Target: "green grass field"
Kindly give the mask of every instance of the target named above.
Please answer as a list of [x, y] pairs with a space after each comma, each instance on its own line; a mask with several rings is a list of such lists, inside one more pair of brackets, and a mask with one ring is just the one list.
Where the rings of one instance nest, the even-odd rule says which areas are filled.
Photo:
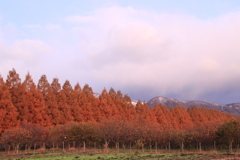
[[240, 159], [240, 153], [237, 151], [234, 152], [234, 154], [228, 154], [226, 150], [222, 151], [206, 151], [200, 152], [196, 150], [192, 150], [188, 151], [187, 150], [183, 153], [179, 150], [171, 150], [171, 153], [168, 153], [168, 150], [158, 150], [158, 152], [148, 150], [142, 151], [143, 150], [132, 149], [130, 154], [130, 150], [126, 149], [122, 149], [118, 150], [114, 149], [109, 149], [106, 153], [101, 149], [98, 150], [88, 149], [86, 151], [74, 149], [64, 151], [59, 149], [60, 150], [46, 150], [42, 151], [38, 150], [35, 152], [31, 150], [27, 152], [23, 151], [19, 151], [18, 153], [14, 152], [0, 152], [0, 159], [7, 160], [137, 160], [141, 159], [146, 160], [183, 160], [190, 159], [194, 160], [217, 159], [221, 159], [223, 160], [227, 158], [230, 159]]
[[107, 154], [75, 154], [63, 153], [61, 154], [45, 154], [25, 155], [11, 155], [5, 156], [1, 158], [0, 156], [0, 159], [13, 160], [137, 160], [141, 159], [146, 160], [181, 160], [192, 159], [196, 160], [215, 159], [223, 159], [227, 158], [236, 159], [240, 159], [240, 155], [238, 154], [230, 154], [210, 153], [201, 153], [176, 154], [151, 154], [135, 153], [131, 153]]

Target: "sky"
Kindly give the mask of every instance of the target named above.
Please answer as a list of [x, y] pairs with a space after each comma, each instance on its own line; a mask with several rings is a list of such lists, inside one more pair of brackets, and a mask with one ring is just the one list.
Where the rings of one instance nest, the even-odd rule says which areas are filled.
[[27, 72], [31, 74], [36, 84], [42, 75], [46, 75], [50, 84], [54, 78], [58, 78], [62, 85], [68, 79], [74, 87], [77, 82], [83, 87], [87, 83], [95, 93], [100, 93], [105, 87], [108, 91], [111, 87], [128, 95], [135, 100], [147, 101], [157, 96], [187, 100], [195, 100], [206, 101], [221, 104], [235, 103], [240, 102], [240, 0], [130, 0], [9, 0], [0, 0], [0, 74], [5, 80], [10, 70], [14, 68], [24, 82]]

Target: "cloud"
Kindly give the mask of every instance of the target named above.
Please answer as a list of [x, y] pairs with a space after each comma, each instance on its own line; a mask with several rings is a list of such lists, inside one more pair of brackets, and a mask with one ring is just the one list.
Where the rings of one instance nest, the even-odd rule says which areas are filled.
[[[234, 93], [240, 92], [240, 48], [239, 44], [240, 38], [240, 12], [235, 12], [229, 13], [203, 20], [196, 17], [185, 14], [180, 14], [158, 13], [148, 10], [141, 10], [130, 7], [126, 7], [112, 6], [114, 7], [102, 8], [92, 11], [87, 15], [70, 15], [61, 19], [55, 23], [29, 25], [25, 25], [15, 30], [16, 35], [24, 35], [13, 37], [8, 35], [0, 26], [0, 60], [1, 68], [7, 68], [7, 72], [14, 67], [20, 72], [20, 67], [26, 75], [26, 70], [31, 69], [30, 73], [38, 73], [45, 74], [49, 77], [57, 77], [62, 81], [69, 79], [72, 83], [79, 82], [83, 85], [87, 83], [92, 86], [95, 92], [100, 92], [104, 87], [108, 88], [113, 87], [116, 89], [128, 94], [135, 99], [147, 100], [155, 96], [170, 96], [174, 95], [177, 98], [188, 100], [206, 97], [213, 93], [222, 93], [226, 94], [234, 90]], [[29, 32], [29, 29], [34, 29], [34, 31]], [[10, 40], [6, 40], [9, 36]]]
[[30, 25], [23, 25], [24, 28], [37, 29], [42, 29], [42, 26], [38, 24], [32, 24]]
[[31, 24], [29, 25], [23, 25], [23, 28], [32, 29], [39, 30], [44, 29], [48, 31], [58, 31], [58, 32], [62, 31], [62, 29], [61, 25], [55, 24], [39, 25], [41, 24]]
[[[125, 91], [130, 86], [137, 88], [151, 88], [153, 92], [159, 95], [178, 94], [187, 99], [193, 99], [201, 96], [209, 92], [222, 90], [232, 88], [240, 88], [239, 79], [240, 81], [240, 47], [238, 43], [240, 40], [240, 33], [239, 29], [240, 23], [240, 12], [236, 12], [223, 15], [211, 19], [201, 20], [195, 17], [182, 14], [178, 15], [163, 13], [160, 14], [142, 10], [137, 10], [132, 8], [112, 7], [104, 9], [101, 9], [90, 15], [93, 24], [87, 26], [88, 28], [81, 26], [85, 39], [79, 43], [91, 64], [93, 74], [96, 79], [115, 86], [126, 86]], [[79, 22], [86, 22], [90, 19], [79, 16], [75, 21], [79, 18]], [[88, 30], [90, 34], [84, 34], [84, 29]]]
[[49, 24], [44, 27], [47, 31], [56, 31], [61, 32], [63, 30], [61, 26], [56, 24]]
[[50, 50], [49, 46], [42, 41], [38, 40], [32, 40], [26, 39], [24, 40], [20, 40], [16, 41], [11, 45], [10, 46], [6, 45], [1, 45], [0, 50], [1, 54], [1, 58], [0, 62], [1, 66], [9, 66], [8, 69], [14, 68], [14, 66], [18, 66], [18, 67], [22, 65], [23, 68], [30, 68], [38, 65], [40, 60], [41, 56], [45, 54], [48, 54]]
[[65, 21], [73, 23], [87, 23], [94, 22], [94, 17], [90, 16], [82, 16], [79, 15], [75, 16], [71, 16], [64, 18]]

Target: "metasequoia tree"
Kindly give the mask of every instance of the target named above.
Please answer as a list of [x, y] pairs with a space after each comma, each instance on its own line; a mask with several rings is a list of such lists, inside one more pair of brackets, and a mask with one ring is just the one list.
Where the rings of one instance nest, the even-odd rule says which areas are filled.
[[73, 97], [74, 99], [73, 94], [73, 89], [69, 81], [67, 80], [66, 80], [62, 87], [62, 90], [66, 97], [67, 103], [69, 106], [72, 106], [73, 102]]
[[9, 71], [9, 73], [7, 77], [6, 83], [9, 89], [9, 91], [11, 95], [11, 100], [13, 104], [16, 108], [18, 113], [18, 115], [17, 119], [21, 121], [28, 121], [29, 117], [30, 118], [27, 102], [27, 98], [26, 91], [21, 82], [21, 80], [19, 76], [15, 70], [14, 68], [13, 70]]
[[30, 74], [28, 73], [22, 85], [23, 85], [24, 88], [26, 93], [26, 104], [28, 108], [28, 117], [27, 121], [30, 122], [44, 126], [49, 126], [50, 124], [49, 118], [47, 114], [46, 113], [47, 108], [46, 107], [43, 95], [41, 93], [39, 90], [37, 90], [36, 86], [32, 79]]
[[104, 89], [99, 97], [100, 102], [99, 104], [99, 108], [101, 113], [104, 118], [109, 119], [113, 119], [113, 118], [118, 116], [119, 113], [111, 97], [106, 90], [107, 89]]
[[46, 75], [42, 75], [38, 82], [37, 89], [41, 92], [43, 96], [45, 101], [47, 101], [47, 96], [49, 95], [50, 91], [50, 84], [47, 79]]
[[82, 109], [82, 115], [84, 118], [84, 122], [91, 122], [96, 121], [96, 118], [94, 114], [97, 113], [98, 113], [98, 99], [94, 97], [92, 89], [87, 83], [83, 88], [81, 94], [80, 105]]
[[8, 88], [0, 74], [0, 134], [5, 130], [9, 128], [15, 127], [18, 123], [17, 117], [18, 115], [17, 110], [13, 104], [11, 100], [11, 96], [9, 92]]
[[172, 129], [173, 127], [171, 124], [172, 119], [171, 121], [170, 121], [165, 117], [169, 115], [164, 114], [163, 109], [162, 111], [162, 106], [160, 106], [156, 104], [155, 105], [153, 109], [153, 111], [155, 115], [156, 119], [160, 126], [160, 128], [165, 129]]
[[194, 124], [193, 125], [192, 119], [185, 108], [183, 107], [176, 106], [176, 107], [171, 108], [171, 110], [170, 110], [172, 114], [176, 119], [177, 124], [180, 130], [181, 129], [189, 129], [193, 128]]
[[116, 107], [116, 108], [118, 111], [119, 112], [118, 117], [122, 117], [120, 118], [127, 121], [132, 121], [134, 119], [135, 115], [135, 109], [131, 102], [131, 100], [129, 96], [125, 95], [123, 97], [123, 93], [122, 95], [121, 91], [117, 91], [117, 93], [112, 87], [109, 91], [109, 95], [111, 98]]
[[73, 121], [76, 122], [83, 122], [84, 120], [83, 113], [83, 109], [81, 105], [82, 104], [81, 100], [82, 100], [81, 98], [82, 94], [81, 94], [82, 92], [81, 88], [79, 84], [80, 83], [77, 83], [74, 88], [73, 93], [73, 102], [71, 110], [72, 108], [72, 115], [74, 119]]
[[194, 125], [198, 126], [208, 122], [208, 120], [204, 112], [204, 109], [203, 109], [199, 107], [190, 107], [192, 108], [188, 108], [188, 110], [187, 110], [192, 119], [192, 120], [194, 124]]
[[[53, 89], [48, 81], [46, 76], [44, 74], [39, 80], [37, 87], [37, 88], [41, 93], [43, 95], [46, 107], [46, 114], [48, 115], [51, 125], [55, 125], [59, 124], [61, 120], [61, 116], [60, 112], [58, 108], [57, 99], [57, 95], [54, 94]], [[54, 86], [56, 84], [53, 84], [53, 88]]]
[[59, 97], [59, 99], [58, 104], [61, 115], [62, 120], [62, 124], [69, 122], [71, 122], [73, 119], [73, 117], [71, 113], [71, 109], [70, 106], [69, 106], [67, 101], [68, 101], [66, 96], [63, 90], [61, 90], [58, 97]]
[[125, 119], [124, 115], [125, 117], [124, 109], [121, 105], [122, 99], [123, 101], [122, 94], [120, 93], [117, 94], [113, 88], [111, 88], [108, 93], [108, 96], [110, 96], [112, 101], [114, 104], [118, 113], [118, 117], [121, 117], [123, 119]]
[[51, 84], [51, 90], [53, 95], [49, 98], [51, 98], [50, 105], [52, 106], [48, 107], [51, 109], [53, 123], [56, 124], [62, 124], [66, 123], [65, 117], [64, 119], [63, 117], [63, 108], [65, 104], [66, 106], [66, 99], [64, 97], [64, 93], [63, 95], [62, 93], [60, 97], [61, 87], [61, 84], [60, 84], [58, 79], [56, 78], [54, 78]]
[[171, 130], [175, 129], [179, 129], [177, 124], [176, 119], [172, 114], [172, 112], [165, 106], [160, 106], [160, 107], [163, 112], [168, 123], [168, 127], [167, 128]]
[[61, 112], [62, 117], [64, 121], [64, 123], [69, 122], [70, 122], [75, 118], [73, 118], [71, 110], [73, 102], [73, 98], [72, 93], [73, 95], [73, 90], [71, 84], [70, 85], [69, 81], [66, 81], [63, 86], [63, 89], [59, 92], [59, 96], [57, 97], [59, 97], [58, 102], [59, 108]]

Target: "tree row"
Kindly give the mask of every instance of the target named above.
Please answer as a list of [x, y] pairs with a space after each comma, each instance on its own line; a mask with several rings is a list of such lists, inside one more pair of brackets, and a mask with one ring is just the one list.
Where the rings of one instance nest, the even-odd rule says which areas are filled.
[[50, 84], [45, 75], [41, 76], [37, 84], [35, 84], [29, 72], [23, 82], [20, 78], [16, 71], [14, 69], [10, 71], [5, 82], [0, 75], [0, 133], [3, 133], [7, 129], [16, 127], [24, 123], [38, 124], [43, 127], [51, 128], [58, 125], [67, 124], [71, 122], [84, 122], [99, 123], [104, 120], [108, 120], [117, 121], [121, 120], [130, 123], [135, 123], [148, 126], [148, 125], [152, 125], [160, 129], [181, 130], [192, 129], [197, 126], [202, 126], [215, 123], [217, 124], [221, 124], [227, 121], [237, 120], [239, 119], [231, 115], [222, 113], [218, 111], [195, 107], [187, 109], [179, 106], [174, 107], [169, 110], [166, 106], [156, 105], [152, 108], [149, 108], [146, 103], [140, 102], [139, 100], [135, 107], [131, 102], [129, 95], [123, 95], [120, 91], [116, 91], [112, 88], [108, 91], [104, 88], [99, 97], [95, 96], [91, 87], [87, 84], [82, 88], [78, 83], [73, 87], [67, 79], [63, 85], [60, 84], [58, 79], [54, 78]]

